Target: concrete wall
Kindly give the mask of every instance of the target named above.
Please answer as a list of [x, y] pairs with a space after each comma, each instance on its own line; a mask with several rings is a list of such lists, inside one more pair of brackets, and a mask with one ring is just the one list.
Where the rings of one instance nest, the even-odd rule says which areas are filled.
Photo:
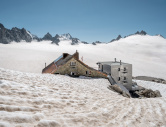
[[111, 67], [112, 66], [108, 65], [104, 64], [106, 65], [100, 65], [101, 67], [100, 66], [101, 70], [102, 71], [108, 74], [111, 74]]
[[[132, 88], [132, 65], [130, 64], [125, 64], [121, 65], [117, 65], [111, 66], [111, 74], [114, 79], [117, 83], [123, 84], [128, 90], [131, 90]], [[120, 72], [119, 70], [120, 67]], [[125, 69], [126, 67], [126, 71]], [[120, 77], [120, 81], [119, 79]]]
[[[117, 83], [119, 83], [123, 85], [129, 90], [133, 89], [132, 88], [132, 64], [125, 64], [119, 65], [115, 65], [101, 64], [100, 62], [100, 65], [98, 69], [103, 72], [108, 73], [106, 74], [111, 74], [111, 75], [114, 79], [116, 82]], [[126, 70], [123, 69], [126, 68]], [[119, 79], [120, 77], [120, 81]]]

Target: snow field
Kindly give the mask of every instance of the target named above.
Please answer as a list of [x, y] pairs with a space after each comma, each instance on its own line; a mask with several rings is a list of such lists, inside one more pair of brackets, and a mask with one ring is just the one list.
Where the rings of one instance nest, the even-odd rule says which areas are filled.
[[145, 36], [137, 35], [133, 35], [126, 38], [123, 38], [118, 41], [113, 42], [108, 44], [99, 44], [97, 45], [87, 44], [71, 45], [71, 41], [61, 41], [59, 45], [51, 44], [51, 41], [33, 42], [29, 43], [23, 42], [4, 45], [5, 44], [0, 44], [0, 67], [13, 70], [26, 72], [41, 73], [43, 68], [45, 67], [45, 63], [49, 64], [57, 58], [64, 52], [71, 54], [75, 53], [77, 49], [80, 55], [80, 59], [83, 55], [83, 62], [92, 67], [97, 69], [97, 62], [102, 61], [113, 61], [116, 57], [118, 61], [121, 60], [126, 63], [131, 63], [133, 67], [133, 76], [148, 76], [166, 79], [165, 74], [166, 76], [166, 39], [159, 36], [151, 36], [147, 35]]
[[[0, 70], [0, 127], [69, 127], [86, 127], [84, 126], [93, 127], [99, 126], [102, 127], [138, 127], [143, 126], [147, 127], [166, 126], [166, 85], [163, 84], [145, 81], [135, 80], [141, 86], [155, 90], [159, 90], [162, 96], [161, 98], [140, 99], [126, 98], [106, 88], [109, 84], [108, 80], [102, 78], [98, 79], [86, 78], [82, 77], [78, 78], [73, 78], [62, 75], [39, 74], [43, 70], [45, 62], [49, 64], [64, 52], [72, 54], [77, 50], [80, 52], [80, 59], [83, 55], [84, 62], [94, 68], [97, 69], [96, 63], [100, 61], [110, 61], [116, 59], [133, 65], [133, 76], [151, 76], [166, 79], [166, 39], [156, 36], [148, 36], [135, 35], [107, 44], [99, 44], [95, 46], [90, 44], [86, 45], [85, 44], [73, 45], [71, 46], [69, 41], [62, 41], [59, 46], [53, 44], [49, 41], [26, 43], [26, 42], [7, 44], [8, 45], [0, 44]], [[34, 72], [32, 73], [24, 73], [26, 72]]]
[[95, 79], [73, 78], [67, 76], [59, 75], [41, 74], [27, 73], [15, 71], [8, 70], [0, 68], [0, 125], [5, 127], [12, 126], [17, 127], [15, 126], [27, 127], [31, 126], [38, 127], [43, 127], [47, 126], [52, 127], [82, 126], [83, 127], [87, 126], [90, 127], [95, 126], [112, 127], [136, 126], [134, 127], [146, 126], [151, 127], [162, 126], [166, 126], [166, 95], [165, 93], [166, 85], [157, 83], [147, 82], [136, 80], [136, 82], [142, 86], [156, 90], [158, 89], [161, 93], [162, 97], [160, 98], [142, 99], [125, 98], [117, 93], [110, 90], [107, 87], [109, 84], [108, 80], [100, 78], [101, 79]]

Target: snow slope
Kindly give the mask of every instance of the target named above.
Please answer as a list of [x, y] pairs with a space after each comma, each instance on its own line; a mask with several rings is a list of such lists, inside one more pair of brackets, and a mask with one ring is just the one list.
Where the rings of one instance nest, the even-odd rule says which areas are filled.
[[162, 84], [148, 82], [138, 81], [139, 85], [143, 86], [147, 88], [151, 88], [160, 90], [162, 97], [158, 98], [144, 99], [140, 99], [126, 98], [122, 96], [115, 92], [109, 90], [107, 87], [109, 84], [108, 80], [104, 79], [94, 79], [72, 78], [67, 76], [59, 75], [41, 74], [27, 73], [9, 70], [0, 68], [0, 126], [3, 127], [59, 127], [79, 127], [98, 127], [96, 126], [105, 127], [157, 127], [166, 126], [166, 85]]
[[99, 44], [95, 46], [91, 44], [87, 44], [71, 45], [71, 41], [61, 41], [59, 46], [53, 44], [49, 41], [38, 42], [26, 43], [25, 42], [8, 44], [6, 45], [0, 43], [0, 67], [9, 69], [22, 71], [26, 72], [30, 72], [41, 73], [41, 72], [45, 65], [46, 61], [47, 65], [60, 56], [64, 52], [72, 54], [78, 49], [81, 58], [83, 55], [84, 62], [93, 68], [97, 69], [96, 63], [99, 61], [112, 61], [115, 57], [118, 60], [122, 60], [122, 62], [131, 63], [133, 64], [133, 76], [150, 76], [155, 77], [162, 78], [166, 79], [165, 74], [166, 76], [166, 39], [159, 36], [151, 36], [147, 35], [143, 36], [139, 35], [133, 35], [126, 38], [123, 38], [118, 41], [113, 42], [108, 44]]

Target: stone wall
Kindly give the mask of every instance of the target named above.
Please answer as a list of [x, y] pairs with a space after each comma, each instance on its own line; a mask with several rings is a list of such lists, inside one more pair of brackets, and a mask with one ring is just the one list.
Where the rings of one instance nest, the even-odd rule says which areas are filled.
[[[101, 77], [106, 78], [107, 76], [107, 75], [103, 73], [89, 67], [86, 66], [88, 65], [84, 65], [84, 63], [79, 62], [74, 58], [73, 58], [70, 60], [65, 64], [59, 67], [55, 73], [64, 74], [62, 75], [66, 74], [71, 75], [71, 72], [74, 73], [74, 74], [79, 76], [80, 75], [92, 77]], [[70, 65], [71, 62], [76, 62], [76, 63], [75, 67]]]

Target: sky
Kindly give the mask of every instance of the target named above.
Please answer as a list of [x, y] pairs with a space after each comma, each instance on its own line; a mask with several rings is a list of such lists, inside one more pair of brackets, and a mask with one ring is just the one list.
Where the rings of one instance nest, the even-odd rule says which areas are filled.
[[85, 41], [91, 43], [95, 41], [108, 42], [117, 37], [119, 34], [123, 37], [127, 35], [132, 34], [138, 31], [145, 30], [148, 34], [153, 35], [160, 34], [166, 37], [166, 0], [0, 0], [0, 21], [6, 28], [11, 29], [12, 27], [25, 28], [33, 34], [37, 35], [39, 37], [43, 37], [48, 31], [53, 37], [55, 34], [59, 34], [70, 33], [74, 37], [78, 38], [82, 41]]

